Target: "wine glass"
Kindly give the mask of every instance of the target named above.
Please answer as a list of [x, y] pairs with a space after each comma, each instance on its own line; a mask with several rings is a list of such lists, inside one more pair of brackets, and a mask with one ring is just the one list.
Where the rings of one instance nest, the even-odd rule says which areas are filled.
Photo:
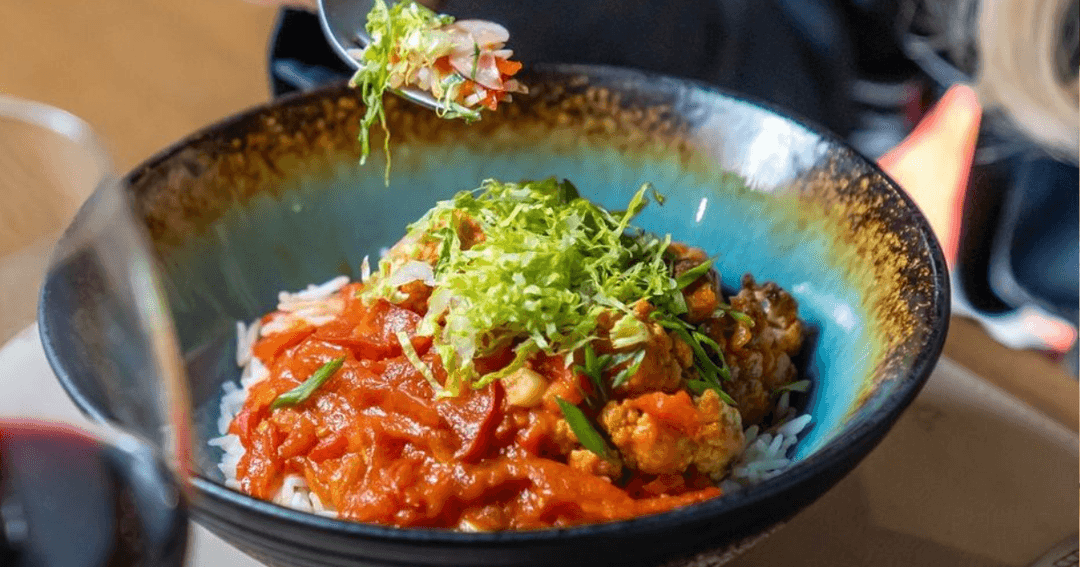
[[[18, 565], [128, 564], [125, 558], [156, 565], [180, 565], [186, 544], [185, 481], [191, 460], [190, 407], [184, 369], [172, 321], [143, 226], [136, 220], [125, 184], [115, 177], [102, 143], [85, 122], [67, 112], [39, 103], [0, 95], [0, 219], [0, 258], [25, 257], [22, 263], [7, 269], [5, 300], [24, 310], [38, 303], [24, 291], [37, 289], [46, 252], [80, 200], [90, 195], [76, 214], [82, 219], [59, 238], [44, 273], [62, 271], [77, 278], [86, 288], [101, 286], [106, 292], [92, 305], [67, 312], [96, 347], [95, 355], [105, 360], [112, 373], [99, 383], [101, 394], [132, 413], [123, 420], [95, 415], [100, 425], [87, 431], [26, 419], [0, 418], [0, 563]], [[3, 376], [5, 387], [33, 388], [34, 384], [17, 384], [19, 377]], [[114, 424], [122, 421], [133, 425], [122, 430]], [[86, 542], [106, 542], [100, 550]], [[105, 562], [92, 563], [95, 554]], [[9, 324], [26, 324], [15, 318]], [[95, 516], [89, 510], [106, 511]]]

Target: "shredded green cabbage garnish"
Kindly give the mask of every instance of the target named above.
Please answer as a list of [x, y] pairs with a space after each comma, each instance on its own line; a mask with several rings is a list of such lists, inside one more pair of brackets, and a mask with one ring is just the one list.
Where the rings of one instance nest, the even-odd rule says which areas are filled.
[[639, 320], [635, 317], [622, 317], [615, 323], [610, 332], [610, 336], [612, 347], [616, 349], [622, 349], [645, 342], [648, 338], [648, 331], [644, 323]]
[[444, 386], [439, 384], [431, 369], [419, 356], [412, 344], [407, 334], [403, 331], [397, 331], [395, 335], [402, 349], [403, 354], [412, 365], [419, 370], [426, 380], [436, 393], [436, 398], [452, 396], [454, 394], [447, 391]]
[[[441, 202], [410, 227], [405, 242], [439, 252], [434, 264], [435, 284], [428, 311], [417, 332], [431, 337], [453, 381], [479, 387], [519, 368], [531, 354], [541, 350], [552, 355], [573, 352], [597, 338], [598, 320], [604, 312], [625, 312], [611, 331], [616, 347], [630, 347], [647, 339], [645, 326], [630, 313], [632, 304], [647, 298], [657, 309], [673, 317], [686, 312], [681, 290], [664, 259], [671, 237], [658, 238], [628, 224], [645, 205], [651, 184], [642, 185], [623, 214], [613, 214], [581, 197], [569, 182], [550, 180], [518, 184], [487, 180], [477, 190], [458, 193], [453, 199]], [[512, 344], [519, 344], [514, 362], [494, 375], [478, 376], [472, 361]], [[458, 232], [459, 223], [472, 221], [478, 225], [484, 240], [463, 251]], [[390, 256], [380, 265], [380, 278], [392, 271]], [[376, 281], [369, 290], [384, 297], [387, 290]]]
[[[377, 120], [384, 131], [384, 149], [387, 160], [385, 174], [388, 183], [390, 167], [389, 136], [383, 104], [383, 93], [401, 86], [392, 84], [394, 77], [410, 76], [418, 69], [432, 66], [436, 59], [448, 54], [452, 47], [447, 34], [435, 31], [440, 27], [454, 23], [453, 17], [436, 13], [412, 0], [402, 0], [389, 7], [384, 0], [375, 0], [365, 26], [372, 40], [357, 59], [360, 66], [351, 80], [351, 85], [359, 88], [366, 110], [361, 122], [359, 138], [361, 143], [361, 164], [365, 163], [370, 151], [370, 129]], [[446, 110], [439, 115], [445, 118], [479, 119], [480, 112], [453, 102], [463, 81], [458, 75], [448, 75], [439, 83], [432, 85], [432, 95], [441, 102]]]

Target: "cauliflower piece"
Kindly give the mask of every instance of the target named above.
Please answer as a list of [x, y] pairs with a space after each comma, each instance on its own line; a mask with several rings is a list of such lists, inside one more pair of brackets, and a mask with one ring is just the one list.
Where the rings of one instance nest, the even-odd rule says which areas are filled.
[[[654, 391], [674, 392], [681, 387], [683, 379], [683, 366], [677, 353], [675, 344], [682, 341], [672, 338], [663, 327], [653, 321], [647, 324], [648, 338], [644, 344], [645, 353], [638, 368], [625, 382], [615, 389], [616, 395], [631, 396]], [[640, 344], [634, 348], [641, 348]]]
[[568, 454], [576, 447], [580, 446], [579, 441], [569, 424], [564, 418], [559, 418], [554, 425], [554, 430], [551, 437], [555, 446], [557, 446], [562, 454]]
[[[644, 348], [645, 353], [636, 372], [629, 376], [627, 380], [615, 389], [615, 395], [621, 397], [630, 397], [653, 391], [676, 392], [683, 385], [684, 371], [693, 365], [693, 350], [678, 337], [671, 334], [658, 323], [648, 317], [655, 308], [647, 301], [637, 301], [633, 307], [634, 316], [646, 326], [647, 338], [643, 343], [627, 347], [623, 350], [632, 351]], [[618, 318], [601, 318], [601, 325], [608, 330]], [[611, 370], [613, 375], [624, 368], [620, 366]]]
[[707, 474], [715, 480], [720, 480], [730, 463], [741, 453], [745, 440], [740, 413], [737, 409], [723, 402], [714, 390], [706, 390], [695, 402], [703, 424], [692, 457], [692, 462], [701, 473]]
[[601, 425], [609, 434], [613, 443], [620, 452], [627, 467], [647, 473], [659, 474], [683, 472], [691, 462], [693, 441], [672, 428], [663, 426], [652, 414], [646, 413], [630, 406], [630, 400], [618, 401], [610, 401], [601, 412]]
[[577, 437], [561, 415], [539, 408], [511, 408], [507, 412], [508, 419], [504, 419], [496, 433], [497, 438], [504, 439], [516, 438], [516, 444], [532, 454], [552, 458], [557, 458], [567, 455], [573, 450], [580, 447]]
[[[709, 269], [706, 273], [684, 289], [683, 293], [688, 311], [685, 317], [690, 323], [699, 323], [711, 317], [720, 304], [719, 280], [715, 269]], [[703, 250], [680, 243], [672, 243], [668, 248], [668, 252], [674, 256], [674, 260], [672, 264], [673, 274], [676, 278], [707, 261], [708, 257]]]
[[773, 282], [759, 285], [748, 275], [743, 278], [741, 291], [731, 299], [731, 307], [753, 319], [753, 325], [728, 317], [707, 320], [702, 326], [703, 331], [721, 346], [728, 355], [727, 360], [731, 369], [732, 382], [724, 384], [725, 391], [735, 400], [743, 423], [757, 423], [773, 409], [773, 392], [778, 388], [795, 380], [798, 374], [790, 359], [801, 347], [803, 339], [803, 328], [798, 316], [797, 301]]
[[744, 437], [738, 412], [722, 402], [716, 392], [709, 390], [693, 401], [683, 390], [673, 395], [657, 392], [626, 400], [608, 402], [601, 412], [600, 422], [619, 451], [626, 466], [650, 474], [681, 474], [692, 464], [702, 473], [718, 478], [741, 450]]
[[619, 477], [622, 472], [622, 462], [617, 460], [613, 461], [606, 460], [589, 450], [584, 448], [571, 451], [568, 457], [568, 465], [575, 470], [596, 476], [603, 477], [611, 481]]

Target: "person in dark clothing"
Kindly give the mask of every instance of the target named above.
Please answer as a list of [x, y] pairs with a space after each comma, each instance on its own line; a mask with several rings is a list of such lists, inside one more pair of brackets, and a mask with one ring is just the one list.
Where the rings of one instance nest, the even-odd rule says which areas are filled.
[[[852, 108], [846, 93], [854, 71], [853, 53], [839, 0], [808, 0], [797, 2], [785, 0], [673, 0], [662, 2], [647, 0], [551, 0], [527, 3], [490, 0], [422, 0], [422, 4], [460, 19], [483, 19], [498, 22], [511, 32], [509, 47], [526, 66], [537, 63], [567, 63], [624, 66], [675, 77], [697, 80], [777, 105], [788, 112], [818, 123], [844, 137], [852, 128]], [[287, 5], [280, 22], [275, 56], [301, 65], [281, 64], [275, 79], [286, 79], [275, 90], [303, 88], [348, 74], [348, 67], [336, 60], [324, 41], [315, 14], [316, 0], [260, 0]], [[317, 78], [294, 75], [315, 72]]]

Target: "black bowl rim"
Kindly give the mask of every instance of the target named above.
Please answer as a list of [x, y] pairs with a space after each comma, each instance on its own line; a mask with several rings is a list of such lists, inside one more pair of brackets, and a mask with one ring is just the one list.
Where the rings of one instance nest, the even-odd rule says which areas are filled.
[[[640, 84], [665, 84], [695, 90], [744, 103], [801, 126], [832, 146], [841, 148], [862, 161], [884, 180], [888, 189], [896, 193], [913, 214], [913, 220], [929, 253], [934, 289], [932, 296], [931, 327], [907, 374], [893, 379], [899, 382], [887, 399], [861, 422], [845, 430], [809, 456], [797, 462], [781, 474], [728, 495], [661, 513], [626, 520], [542, 530], [487, 532], [463, 532], [446, 529], [401, 528], [334, 519], [287, 508], [240, 493], [199, 474], [189, 480], [200, 498], [229, 503], [256, 515], [339, 536], [356, 536], [375, 541], [478, 547], [500, 547], [523, 543], [562, 541], [571, 538], [644, 535], [732, 512], [751, 510], [755, 504], [798, 493], [798, 488], [815, 480], [827, 482], [826, 490], [842, 478], [829, 472], [841, 468], [845, 474], [867, 455], [880, 441], [924, 386], [943, 350], [951, 313], [948, 269], [940, 244], [918, 206], [876, 162], [866, 157], [825, 128], [766, 101], [698, 81], [627, 68], [602, 65], [564, 64], [540, 64], [533, 67], [542, 74], [591, 77]], [[194, 143], [236, 125], [265, 110], [323, 96], [343, 89], [344, 81], [309, 91], [292, 93], [246, 109], [188, 135], [139, 164], [122, 178], [125, 184]], [[98, 422], [114, 421], [104, 411], [93, 406], [78, 390], [69, 367], [55, 347], [47, 304], [52, 277], [50, 273], [41, 289], [38, 313], [39, 331], [47, 360], [67, 393], [85, 415]], [[192, 500], [198, 509], [199, 498]]]

